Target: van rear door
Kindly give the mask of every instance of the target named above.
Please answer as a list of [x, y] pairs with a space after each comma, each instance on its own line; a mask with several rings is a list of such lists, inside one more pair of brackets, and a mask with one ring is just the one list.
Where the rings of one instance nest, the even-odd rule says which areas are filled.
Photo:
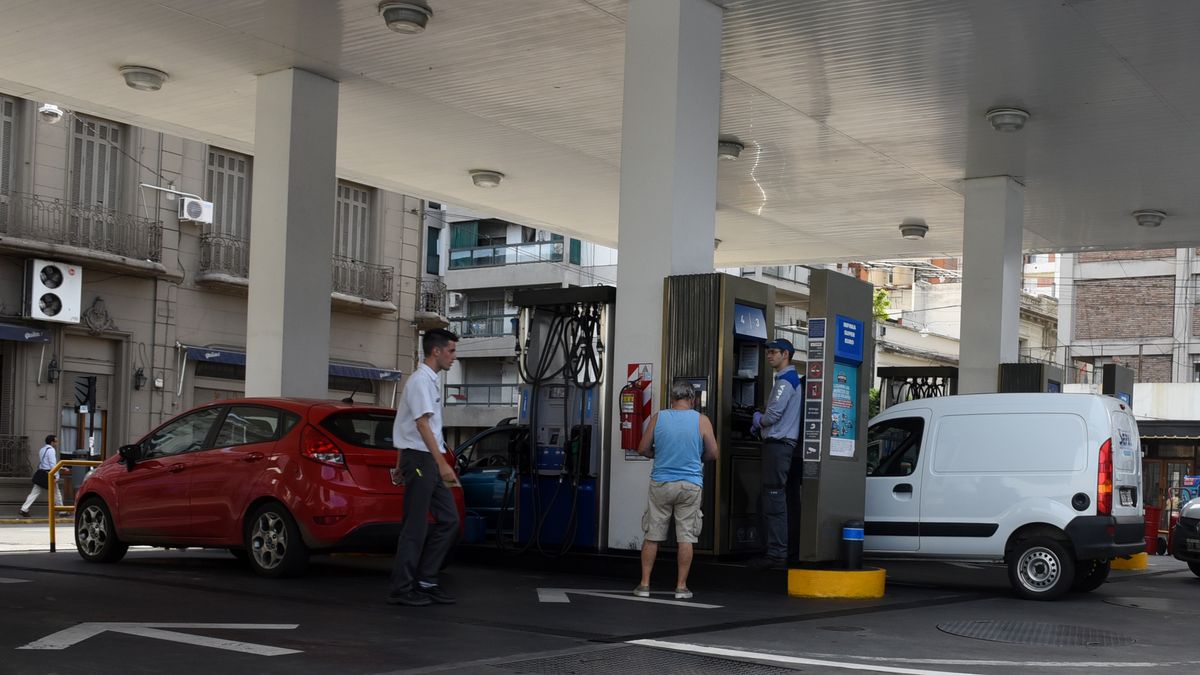
[[1141, 506], [1144, 501], [1144, 495], [1139, 494], [1141, 483], [1140, 439], [1135, 419], [1126, 409], [1110, 409], [1110, 417], [1112, 424], [1112, 454], [1114, 469], [1113, 502], [1112, 516], [1139, 516], [1143, 513]]

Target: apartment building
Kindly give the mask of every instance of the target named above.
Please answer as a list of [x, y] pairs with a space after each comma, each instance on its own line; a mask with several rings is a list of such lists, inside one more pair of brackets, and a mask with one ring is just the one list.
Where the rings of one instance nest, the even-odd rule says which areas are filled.
[[[40, 103], [0, 92], [0, 476], [15, 476], [27, 490], [28, 458], [48, 432], [61, 435], [63, 452], [102, 457], [177, 413], [201, 402], [241, 395], [244, 385], [251, 200], [255, 174], [252, 148], [224, 147], [143, 128], [77, 110], [39, 115]], [[326, 273], [332, 277], [329, 396], [390, 405], [403, 375], [412, 371], [417, 352], [418, 329], [446, 323], [437, 285], [421, 286], [420, 253], [423, 201], [349, 180], [336, 181], [336, 213], [329, 227], [334, 249]], [[74, 292], [79, 318], [63, 322], [30, 320], [24, 288], [27, 262], [38, 258], [70, 264], [83, 279]]]

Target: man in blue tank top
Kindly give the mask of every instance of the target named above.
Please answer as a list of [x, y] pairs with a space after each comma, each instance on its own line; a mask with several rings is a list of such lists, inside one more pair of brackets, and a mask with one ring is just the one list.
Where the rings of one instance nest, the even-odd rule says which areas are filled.
[[674, 594], [675, 599], [689, 599], [693, 595], [687, 586], [687, 578], [693, 558], [693, 545], [698, 539], [702, 524], [701, 508], [703, 477], [703, 461], [717, 460], [718, 448], [711, 421], [693, 408], [696, 392], [690, 383], [679, 382], [672, 387], [670, 408], [659, 411], [651, 417], [646, 431], [639, 444], [638, 453], [654, 460], [649, 491], [648, 506], [642, 521], [644, 537], [641, 553], [642, 578], [633, 595], [649, 598], [651, 572], [656, 558], [659, 542], [665, 541], [672, 516], [675, 522], [677, 546], [677, 579]]

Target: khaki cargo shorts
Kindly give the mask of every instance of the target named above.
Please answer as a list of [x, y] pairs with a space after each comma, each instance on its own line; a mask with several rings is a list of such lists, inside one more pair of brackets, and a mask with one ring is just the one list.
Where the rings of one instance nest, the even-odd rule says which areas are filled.
[[664, 482], [650, 481], [648, 505], [642, 520], [642, 526], [645, 540], [661, 542], [666, 540], [670, 522], [673, 515], [675, 521], [676, 541], [680, 543], [696, 543], [702, 527], [702, 487], [687, 481], [676, 481]]

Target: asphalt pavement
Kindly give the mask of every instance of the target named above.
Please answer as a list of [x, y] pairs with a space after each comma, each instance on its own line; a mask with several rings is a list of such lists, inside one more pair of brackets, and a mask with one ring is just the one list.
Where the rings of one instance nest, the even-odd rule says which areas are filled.
[[792, 672], [993, 673], [1194, 672], [1200, 669], [1200, 649], [1189, 630], [1200, 582], [1181, 562], [1155, 556], [1146, 571], [1117, 572], [1099, 590], [1048, 603], [1019, 600], [1009, 591], [1004, 568], [983, 565], [889, 562], [887, 595], [878, 600], [818, 600], [787, 597], [785, 572], [752, 572], [740, 564], [699, 559], [690, 584], [696, 597], [676, 602], [670, 593], [674, 561], [661, 559], [651, 599], [634, 598], [638, 561], [630, 554], [577, 556], [551, 559], [532, 553], [514, 557], [491, 548], [460, 549], [441, 582], [460, 598], [457, 604], [412, 609], [384, 604], [390, 558], [383, 556], [318, 556], [306, 577], [286, 580], [258, 579], [227, 551], [136, 549], [115, 565], [86, 564], [73, 550], [69, 528], [60, 529], [58, 552], [49, 554], [47, 525], [0, 525], [0, 673], [15, 675], [95, 673], [575, 673]]

